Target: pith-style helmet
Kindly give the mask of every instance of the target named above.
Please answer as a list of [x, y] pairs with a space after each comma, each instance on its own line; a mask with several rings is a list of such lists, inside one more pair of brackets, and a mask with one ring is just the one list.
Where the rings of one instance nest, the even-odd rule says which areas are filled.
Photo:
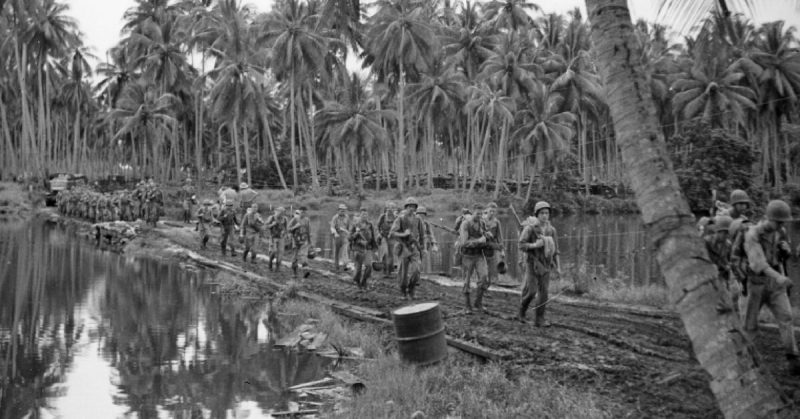
[[785, 202], [781, 200], [773, 200], [768, 203], [766, 210], [766, 218], [772, 221], [783, 222], [787, 222], [792, 220], [791, 211], [789, 205]]
[[730, 197], [731, 205], [734, 205], [738, 203], [742, 203], [751, 204], [752, 202], [748, 195], [745, 191], [740, 189], [732, 190]]

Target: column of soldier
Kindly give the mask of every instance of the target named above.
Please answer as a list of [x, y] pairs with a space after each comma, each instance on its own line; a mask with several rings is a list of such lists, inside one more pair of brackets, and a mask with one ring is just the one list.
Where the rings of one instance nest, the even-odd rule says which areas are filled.
[[[384, 270], [384, 277], [391, 278], [396, 270], [402, 300], [414, 300], [422, 271], [430, 272], [432, 253], [438, 252], [438, 245], [430, 227], [437, 226], [457, 235], [455, 243], [456, 264], [461, 266], [464, 282], [463, 290], [466, 313], [473, 313], [473, 309], [484, 312], [483, 297], [490, 284], [505, 270], [504, 242], [496, 204], [490, 202], [485, 209], [480, 203], [464, 210], [452, 229], [427, 221], [427, 209], [419, 205], [415, 198], [408, 197], [400, 211], [393, 202], [388, 202], [375, 225], [369, 218], [367, 208], [358, 208], [354, 215], [350, 216], [346, 205], [341, 204], [330, 222], [330, 230], [333, 240], [333, 260], [336, 271], [346, 270], [345, 254], [348, 248], [354, 265], [353, 279], [360, 292], [366, 291], [373, 269]], [[261, 236], [266, 235], [269, 271], [279, 271], [287, 241], [291, 252], [289, 258], [294, 276], [309, 277], [308, 260], [315, 256], [311, 246], [310, 223], [305, 207], [298, 207], [290, 220], [284, 207], [277, 207], [269, 217], [263, 219], [255, 202], [257, 195], [245, 182], [238, 186], [221, 188], [219, 192], [219, 206], [207, 198], [196, 214], [201, 248], [207, 248], [210, 225], [218, 224], [221, 228], [220, 246], [223, 255], [236, 256], [235, 236], [237, 232], [243, 248], [242, 259], [255, 263]], [[550, 222], [550, 204], [542, 201], [535, 205], [534, 214], [525, 221], [519, 239], [519, 249], [526, 254], [525, 282], [517, 318], [526, 323], [526, 313], [535, 298], [535, 325], [545, 327], [549, 325], [545, 318], [550, 276], [561, 271], [555, 229]], [[471, 297], [473, 274], [477, 279], [474, 301]]]
[[[771, 200], [766, 207], [764, 218], [756, 222], [750, 220], [753, 204], [747, 193], [742, 190], [733, 190], [728, 204], [718, 203], [719, 208], [713, 218], [704, 217], [697, 223], [705, 242], [711, 261], [717, 266], [720, 281], [730, 295], [730, 299], [720, 303], [720, 310], [731, 309], [740, 315], [739, 298], [746, 298], [743, 320], [744, 330], [753, 338], [758, 330], [759, 316], [762, 307], [767, 305], [777, 323], [790, 372], [795, 375], [800, 375], [800, 361], [793, 329], [793, 315], [790, 299], [792, 283], [788, 276], [788, 261], [793, 256], [786, 225], [792, 218], [790, 207], [785, 201]], [[796, 256], [800, 256], [800, 246], [795, 250]]]
[[156, 183], [151, 178], [146, 181], [139, 182], [133, 191], [126, 190], [120, 190], [109, 193], [99, 192], [88, 186], [83, 186], [59, 192], [56, 198], [56, 204], [60, 213], [71, 217], [80, 218], [93, 223], [102, 222], [125, 221], [134, 221], [138, 219], [142, 219], [154, 225], [163, 213], [163, 193]]

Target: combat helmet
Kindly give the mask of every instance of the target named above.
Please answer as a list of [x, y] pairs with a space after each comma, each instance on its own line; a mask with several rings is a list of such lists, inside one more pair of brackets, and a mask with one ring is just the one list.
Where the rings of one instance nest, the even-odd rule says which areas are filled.
[[730, 199], [730, 205], [734, 205], [738, 203], [742, 203], [751, 204], [752, 202], [748, 195], [745, 191], [740, 189], [736, 189], [731, 192]]
[[714, 219], [712, 224], [714, 231], [729, 231], [733, 220], [730, 216], [724, 215], [717, 215]]
[[414, 206], [416, 210], [419, 206], [417, 199], [413, 197], [408, 197], [405, 201], [404, 208], [408, 208], [410, 206]]
[[426, 207], [423, 206], [419, 206], [416, 211], [417, 214], [422, 214], [427, 215], [427, 211]]
[[785, 202], [781, 200], [773, 200], [768, 203], [766, 210], [766, 215], [767, 219], [771, 221], [782, 222], [787, 222], [792, 220], [791, 211], [789, 205]]
[[545, 201], [540, 201], [535, 204], [534, 211], [534, 215], [538, 215], [538, 212], [543, 209], [546, 209], [551, 210], [551, 208], [550, 204]]

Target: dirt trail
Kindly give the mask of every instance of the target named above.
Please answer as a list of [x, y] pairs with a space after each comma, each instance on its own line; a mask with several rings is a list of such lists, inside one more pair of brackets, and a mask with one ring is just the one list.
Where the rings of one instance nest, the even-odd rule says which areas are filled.
[[[512, 320], [518, 304], [518, 296], [504, 292], [489, 292], [484, 301], [489, 313], [467, 315], [463, 309], [463, 297], [460, 289], [423, 281], [418, 291], [418, 300], [439, 300], [445, 320], [448, 335], [477, 343], [503, 354], [509, 375], [536, 374], [576, 388], [595, 392], [599, 397], [601, 405], [615, 417], [721, 417], [708, 384], [709, 377], [693, 357], [691, 345], [679, 319], [671, 316], [657, 317], [643, 313], [562, 304], [555, 301], [549, 302], [548, 315], [553, 327], [538, 328]], [[314, 271], [309, 278], [297, 280], [301, 290], [339, 301], [379, 311], [390, 319], [389, 311], [409, 303], [401, 300], [395, 280], [379, 276], [373, 279], [368, 292], [359, 293], [347, 273], [333, 276], [319, 273], [333, 268], [329, 262], [312, 261]], [[292, 280], [291, 271], [285, 267], [278, 273], [268, 271], [266, 263], [243, 263], [240, 257], [221, 256], [216, 243], [207, 250], [201, 250], [191, 228], [162, 225], [157, 229], [146, 233], [141, 243], [148, 243], [147, 237], [160, 236], [206, 257], [230, 263], [281, 284]], [[765, 365], [796, 403], [800, 402], [800, 379], [787, 374], [777, 331], [761, 331], [757, 344]]]

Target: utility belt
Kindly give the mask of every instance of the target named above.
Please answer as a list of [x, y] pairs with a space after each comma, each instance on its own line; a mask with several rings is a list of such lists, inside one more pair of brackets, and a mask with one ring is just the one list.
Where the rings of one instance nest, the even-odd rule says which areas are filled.
[[494, 250], [481, 247], [475, 248], [466, 248], [462, 247], [461, 251], [464, 256], [477, 256], [481, 255], [489, 257], [494, 255]]

